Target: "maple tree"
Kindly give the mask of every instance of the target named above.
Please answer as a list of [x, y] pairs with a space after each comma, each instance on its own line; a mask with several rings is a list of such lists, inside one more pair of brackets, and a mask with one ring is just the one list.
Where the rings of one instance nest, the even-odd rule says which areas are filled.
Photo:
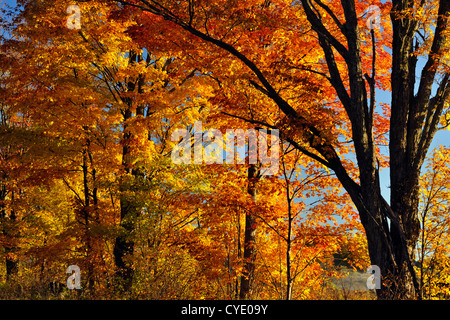
[[[136, 217], [141, 201], [136, 201], [134, 194], [149, 181], [155, 179], [159, 170], [153, 162], [163, 157], [172, 124], [168, 121], [161, 126], [159, 120], [170, 114], [176, 115], [178, 106], [162, 109], [156, 108], [165, 102], [152, 94], [172, 84], [165, 75], [169, 65], [176, 71], [177, 63], [168, 58], [159, 58], [148, 53], [145, 61], [135, 52], [144, 50], [129, 42], [127, 37], [118, 38], [122, 33], [95, 19], [102, 7], [88, 7], [96, 13], [91, 17], [95, 28], [74, 33], [58, 24], [62, 17], [50, 13], [65, 5], [54, 6], [28, 3], [23, 17], [31, 29], [19, 23], [14, 31], [25, 40], [15, 42], [11, 39], [5, 47], [23, 46], [20, 61], [29, 61], [28, 68], [9, 69], [18, 87], [23, 88], [20, 95], [12, 95], [8, 99], [15, 112], [26, 113], [37, 132], [29, 133], [44, 136], [52, 142], [41, 148], [50, 150], [45, 156], [57, 159], [58, 164], [49, 165], [53, 172], [47, 171], [49, 179], [62, 179], [75, 198], [75, 217], [77, 222], [72, 229], [84, 244], [89, 289], [94, 285], [94, 269], [104, 265], [101, 261], [102, 240], [111, 241], [103, 229], [117, 222], [115, 198], [119, 197], [121, 231], [117, 232], [113, 253], [121, 284], [126, 289], [132, 281], [132, 269], [124, 260], [126, 255], [132, 255], [134, 244], [128, 233], [133, 232]], [[37, 44], [33, 41], [38, 38], [33, 29], [48, 27], [49, 23], [51, 46], [40, 34]], [[182, 98], [186, 91], [176, 88], [175, 93], [167, 100], [173, 103]], [[189, 76], [181, 72], [173, 83], [185, 82]], [[53, 54], [60, 56], [58, 60], [51, 59]], [[144, 84], [142, 79], [145, 75], [150, 75]], [[137, 87], [132, 79], [139, 79]], [[63, 32], [54, 35], [55, 29]], [[140, 102], [147, 96], [145, 105]], [[35, 56], [31, 54], [36, 51], [41, 54]], [[43, 19], [34, 19], [39, 14]], [[198, 102], [194, 97], [190, 103]], [[147, 98], [151, 90], [152, 98]], [[126, 22], [120, 26], [126, 28]], [[75, 235], [68, 233], [67, 237]]]
[[[253, 87], [260, 98], [259, 108], [246, 119], [250, 122], [280, 129], [284, 139], [296, 144], [297, 148], [333, 171], [354, 202], [366, 232], [371, 263], [379, 266], [385, 281], [383, 287], [377, 291], [380, 298], [399, 298], [419, 296], [419, 284], [412, 262], [420, 228], [418, 217], [420, 170], [447, 105], [449, 91], [446, 65], [448, 42], [446, 37], [450, 7], [447, 1], [424, 2], [400, 0], [389, 3], [376, 3], [384, 15], [392, 17], [381, 22], [385, 36], [381, 36], [381, 28], [368, 30], [364, 16], [366, 3], [362, 1], [347, 1], [342, 3], [304, 0], [296, 3], [279, 1], [238, 3], [225, 1], [211, 3], [187, 1], [183, 5], [170, 1], [116, 1], [128, 6], [127, 10], [141, 10], [140, 24], [131, 31], [136, 41], [144, 43], [155, 41], [146, 36], [145, 30], [157, 24], [165, 41], [177, 41], [182, 48], [195, 50], [197, 61], [214, 74], [223, 92], [235, 89], [225, 76], [218, 76], [216, 70], [224, 71], [223, 64], [226, 60], [232, 68], [227, 68], [234, 83], [244, 82], [247, 88]], [[352, 176], [341, 155], [336, 133], [344, 121], [349, 129], [357, 161], [356, 176]], [[312, 104], [323, 116], [318, 120], [308, 107], [296, 107], [299, 99], [291, 98], [293, 93], [308, 86], [309, 99], [316, 101], [326, 101], [325, 94], [332, 100], [335, 113], [340, 115], [339, 123], [323, 105]], [[375, 88], [391, 90], [392, 100], [389, 117], [381, 121], [375, 110]], [[390, 168], [391, 198], [389, 202], [381, 196], [379, 167], [388, 164]], [[377, 144], [386, 131], [389, 127], [389, 155], [396, 155], [386, 159], [379, 151]], [[418, 56], [424, 56], [427, 60], [415, 89]], [[283, 117], [276, 122], [264, 104], [276, 105]], [[221, 101], [223, 105], [235, 105], [247, 100], [234, 95]], [[433, 82], [442, 74], [436, 94], [432, 93]], [[304, 47], [296, 46], [299, 40], [292, 39], [299, 34], [303, 35]], [[328, 79], [328, 85], [318, 86], [318, 79]], [[233, 69], [234, 64], [245, 70], [237, 74]], [[257, 110], [267, 115], [258, 119]], [[392, 55], [387, 55], [384, 48], [390, 48]], [[295, 48], [295, 55], [287, 54]], [[205, 60], [199, 61], [202, 54]]]
[[[76, 2], [80, 9], [80, 28], [67, 27], [69, 1], [19, 1], [22, 9], [6, 10], [0, 47], [0, 252], [7, 283], [28, 281], [27, 295], [45, 297], [41, 283], [64, 282], [67, 265], [76, 264], [84, 271], [81, 295], [94, 298], [211, 299], [320, 299], [333, 293], [332, 279], [342, 276], [335, 259], [343, 251], [350, 266], [364, 270], [371, 264], [380, 266], [383, 286], [376, 292], [380, 299], [447, 297], [445, 272], [449, 253], [444, 224], [448, 214], [445, 176], [448, 170], [448, 149], [442, 148], [428, 161], [426, 155], [437, 129], [448, 127], [447, 21], [450, 9], [447, 1], [411, 1], [375, 2], [383, 16], [376, 28], [370, 29], [366, 1], [203, 1], [96, 0]], [[173, 163], [171, 153], [181, 143], [172, 137], [181, 128], [190, 135], [185, 142], [200, 148], [205, 159], [211, 140], [195, 145], [196, 137], [213, 128], [227, 139], [228, 129], [254, 130], [259, 138], [263, 129], [280, 131], [279, 171], [268, 176], [261, 173], [268, 168], [260, 162], [250, 163], [252, 149], [248, 146], [244, 163]], [[381, 194], [380, 170], [390, 167], [391, 199], [385, 200]], [[391, 91], [392, 104], [381, 103], [374, 98], [378, 90]], [[427, 59], [416, 85], [418, 57]], [[202, 121], [204, 132], [197, 132], [194, 122]], [[428, 170], [421, 176], [422, 165]]]
[[420, 185], [421, 189], [420, 206], [419, 216], [422, 228], [418, 248], [418, 259], [419, 263], [417, 267], [421, 283], [420, 287], [422, 296], [427, 299], [434, 298], [448, 299], [449, 292], [448, 265], [448, 232], [447, 228], [449, 191], [447, 178], [449, 167], [445, 165], [448, 161], [449, 153], [448, 149], [440, 145], [439, 149], [435, 149], [430, 160], [426, 165], [426, 171], [421, 177]]

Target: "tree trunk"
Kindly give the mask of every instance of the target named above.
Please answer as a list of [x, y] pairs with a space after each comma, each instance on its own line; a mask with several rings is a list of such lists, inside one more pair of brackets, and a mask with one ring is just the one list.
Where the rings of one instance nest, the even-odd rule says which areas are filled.
[[[85, 146], [82, 153], [83, 157], [83, 162], [82, 166], [83, 176], [84, 200], [84, 204], [80, 211], [83, 222], [84, 230], [84, 240], [86, 251], [87, 273], [87, 290], [90, 291], [94, 288], [94, 268], [95, 260], [94, 255], [96, 254], [93, 247], [95, 239], [92, 237], [91, 228], [93, 207], [91, 205], [91, 199], [94, 195], [93, 190], [91, 194], [89, 183], [89, 166], [88, 159], [92, 157], [89, 150], [90, 144], [89, 138], [87, 138]], [[94, 176], [93, 178], [93, 184], [95, 183]], [[95, 187], [92, 188], [94, 191]]]
[[[6, 277], [7, 281], [13, 280], [13, 276], [18, 273], [18, 260], [14, 257], [14, 253], [16, 250], [15, 241], [16, 243], [15, 229], [16, 215], [14, 210], [11, 210], [10, 214], [8, 217], [4, 204], [0, 204], [0, 225], [4, 239], [5, 259], [6, 273]], [[6, 201], [7, 190], [5, 185], [2, 185], [0, 192], [0, 201]], [[14, 197], [12, 192], [12, 201]]]
[[[116, 239], [113, 251], [115, 264], [117, 268], [116, 276], [118, 287], [126, 291], [130, 289], [131, 287], [133, 275], [133, 271], [130, 265], [125, 262], [125, 257], [133, 255], [134, 242], [129, 237], [134, 227], [133, 220], [132, 203], [128, 200], [126, 196], [120, 195], [120, 225], [122, 229], [120, 233], [116, 238]], [[126, 173], [130, 173], [129, 166], [129, 151], [128, 142], [131, 137], [130, 132], [124, 132], [123, 139], [122, 163]], [[129, 107], [124, 113], [124, 122], [125, 122], [132, 117], [132, 113]], [[120, 192], [123, 193], [128, 189], [121, 180], [120, 187]], [[125, 123], [124, 130], [128, 127]]]
[[16, 240], [15, 231], [16, 215], [14, 210], [11, 210], [11, 213], [9, 219], [10, 230], [10, 234], [7, 234], [8, 244], [5, 248], [6, 258], [6, 277], [7, 281], [13, 279], [14, 275], [18, 274], [19, 267], [18, 264], [18, 259], [14, 255], [14, 253], [17, 249], [15, 244]]
[[[257, 224], [255, 216], [251, 212], [247, 212], [246, 215], [244, 231], [244, 251], [243, 255], [244, 259], [244, 267], [243, 274], [241, 278], [240, 299], [251, 299], [253, 287], [256, 255], [256, 238]], [[251, 196], [254, 204], [257, 200], [257, 189], [256, 185], [260, 178], [260, 164], [251, 164], [248, 170], [248, 192]]]
[[[132, 256], [134, 251], [134, 242], [130, 237], [135, 227], [135, 221], [139, 214], [140, 210], [129, 196], [122, 194], [120, 198], [120, 224], [122, 231], [116, 239], [113, 251], [115, 263], [117, 270], [116, 274], [119, 288], [129, 292], [133, 279], [133, 266], [126, 262], [126, 256]], [[123, 112], [124, 119], [123, 148], [122, 154], [123, 158], [122, 163], [126, 174], [131, 174], [133, 178], [142, 177], [142, 173], [137, 168], [131, 169], [132, 157], [134, 153], [129, 144], [133, 136], [128, 130], [127, 122], [133, 117], [132, 109], [133, 103], [132, 98], [122, 98], [128, 108]], [[130, 51], [130, 65], [142, 61], [142, 56]], [[144, 78], [140, 75], [137, 82], [137, 93], [143, 93]], [[135, 82], [131, 79], [127, 84], [127, 92], [133, 92], [136, 88]], [[136, 106], [136, 116], [144, 116], [144, 106]], [[122, 193], [130, 189], [130, 185], [125, 185], [121, 181], [120, 191]], [[134, 184], [136, 180], [131, 183]]]
[[123, 231], [116, 239], [113, 251], [115, 264], [117, 268], [116, 274], [119, 288], [127, 291], [131, 288], [133, 277], [133, 269], [130, 264], [126, 263], [125, 258], [128, 256], [132, 256], [134, 251], [134, 241], [128, 238], [135, 227], [131, 216], [131, 203], [125, 199], [121, 199], [120, 202], [121, 218], [121, 222], [120, 224], [123, 229]]
[[291, 257], [292, 237], [293, 219], [291, 201], [290, 195], [289, 184], [287, 184], [287, 188], [286, 193], [287, 191], [288, 209], [288, 232], [287, 237], [286, 260], [286, 300], [291, 300], [292, 296], [292, 289], [293, 279], [291, 271], [292, 264]]

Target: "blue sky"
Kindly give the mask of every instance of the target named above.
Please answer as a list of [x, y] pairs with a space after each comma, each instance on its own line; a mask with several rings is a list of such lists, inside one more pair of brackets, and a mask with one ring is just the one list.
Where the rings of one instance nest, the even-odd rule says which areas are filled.
[[1, 0], [0, 3], [7, 3], [8, 5], [15, 6], [17, 4], [16, 0]]
[[16, 0], [0, 0], [0, 7], [2, 7], [5, 3], [10, 6], [16, 6], [17, 3]]

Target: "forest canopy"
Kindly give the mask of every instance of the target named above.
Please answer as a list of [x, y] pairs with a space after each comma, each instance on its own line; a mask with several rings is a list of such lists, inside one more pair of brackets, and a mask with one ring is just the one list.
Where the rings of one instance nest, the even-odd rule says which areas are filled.
[[[394, 0], [390, 1], [332, 0], [213, 0], [90, 0], [84, 1], [18, 0], [16, 6], [6, 5], [1, 8], [0, 65], [0, 299], [282, 299], [450, 299], [449, 181], [450, 9], [450, 1]], [[82, 271], [78, 288], [67, 282], [69, 268]], [[380, 281], [376, 288], [366, 283], [368, 267]]]

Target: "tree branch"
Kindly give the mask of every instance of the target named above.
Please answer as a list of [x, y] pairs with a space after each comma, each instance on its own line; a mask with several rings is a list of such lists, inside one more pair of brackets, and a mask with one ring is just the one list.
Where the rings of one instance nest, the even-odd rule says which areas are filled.
[[310, 0], [302, 0], [303, 7], [308, 19], [312, 26], [313, 30], [326, 39], [339, 53], [349, 64], [349, 59], [348, 50], [327, 30], [323, 23], [321, 19], [313, 10], [314, 7]]
[[319, 0], [314, 0], [317, 4], [325, 10], [331, 17], [335, 23], [339, 28], [344, 35], [346, 33], [345, 28], [343, 24], [341, 23], [337, 17], [330, 8], [321, 1]]

